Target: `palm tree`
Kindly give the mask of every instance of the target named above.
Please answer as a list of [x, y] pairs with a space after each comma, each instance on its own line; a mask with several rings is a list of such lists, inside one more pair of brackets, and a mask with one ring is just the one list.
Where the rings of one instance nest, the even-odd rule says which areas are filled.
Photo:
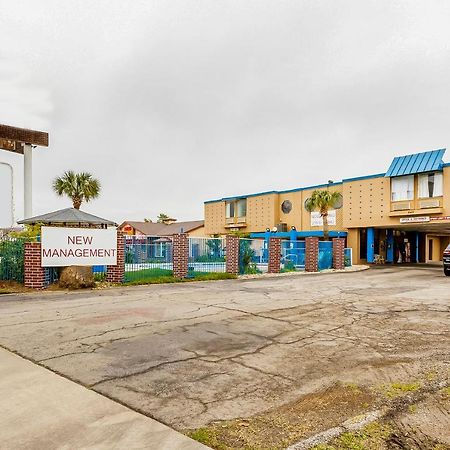
[[329, 239], [328, 214], [330, 209], [335, 209], [339, 204], [342, 200], [342, 194], [336, 191], [322, 190], [314, 190], [310, 198], [305, 201], [305, 208], [308, 212], [319, 211], [323, 221], [323, 228], [324, 240], [328, 241]]
[[57, 195], [61, 196], [65, 195], [72, 199], [73, 205], [74, 208], [79, 209], [83, 201], [89, 202], [91, 200], [98, 197], [101, 189], [100, 182], [89, 173], [86, 172], [76, 173], [72, 171], [65, 171], [63, 176], [55, 178], [53, 182], [53, 189]]
[[165, 223], [171, 219], [168, 215], [164, 213], [160, 213], [157, 217], [157, 222], [160, 223]]

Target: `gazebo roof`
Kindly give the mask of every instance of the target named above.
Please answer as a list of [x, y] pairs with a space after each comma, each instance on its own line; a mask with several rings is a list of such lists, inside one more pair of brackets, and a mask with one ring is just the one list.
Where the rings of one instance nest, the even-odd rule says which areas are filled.
[[72, 207], [70, 208], [63, 209], [18, 221], [19, 224], [33, 224], [37, 223], [48, 224], [61, 224], [68, 223], [72, 224], [76, 223], [83, 224], [104, 225], [117, 226], [115, 222], [105, 219], [99, 217], [82, 211]]

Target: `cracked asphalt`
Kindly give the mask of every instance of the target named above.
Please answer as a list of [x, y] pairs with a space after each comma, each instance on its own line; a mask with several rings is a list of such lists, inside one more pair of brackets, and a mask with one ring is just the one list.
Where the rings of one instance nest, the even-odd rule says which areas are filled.
[[444, 277], [440, 268], [423, 266], [419, 267], [386, 267], [346, 274], [298, 275], [260, 279], [131, 287], [97, 291], [26, 294], [0, 297], [0, 345], [180, 430], [199, 427], [214, 421], [249, 416], [294, 400], [340, 381], [372, 385], [414, 378], [425, 370], [447, 365], [450, 361], [450, 279]]

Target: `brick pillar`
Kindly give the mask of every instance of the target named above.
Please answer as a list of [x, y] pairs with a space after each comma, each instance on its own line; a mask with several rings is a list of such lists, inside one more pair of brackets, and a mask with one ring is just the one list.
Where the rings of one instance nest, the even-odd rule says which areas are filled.
[[343, 270], [345, 267], [345, 257], [344, 253], [345, 245], [345, 239], [341, 238], [333, 238], [333, 267], [334, 269]]
[[305, 240], [305, 272], [318, 272], [318, 268], [319, 246], [319, 239], [316, 237], [306, 237]]
[[173, 276], [176, 278], [185, 278], [188, 273], [189, 242], [188, 235], [183, 233], [173, 235]]
[[41, 267], [41, 246], [40, 242], [26, 242], [24, 249], [24, 284], [26, 288], [43, 289], [49, 284], [48, 269]]
[[117, 234], [117, 265], [107, 265], [106, 281], [113, 283], [123, 283], [124, 279], [125, 267], [125, 259], [124, 248], [125, 246], [124, 241], [124, 237], [122, 232], [118, 231]]
[[226, 249], [226, 273], [237, 274], [239, 273], [239, 250], [240, 242], [238, 236], [230, 235], [226, 235], [226, 239], [225, 243]]
[[269, 250], [268, 269], [268, 273], [280, 273], [281, 257], [281, 238], [275, 237], [270, 237], [269, 242]]

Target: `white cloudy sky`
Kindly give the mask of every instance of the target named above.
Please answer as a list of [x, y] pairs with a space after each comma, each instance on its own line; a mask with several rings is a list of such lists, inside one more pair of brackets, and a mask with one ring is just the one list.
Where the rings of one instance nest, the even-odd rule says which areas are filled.
[[[51, 147], [34, 152], [34, 214], [42, 213], [68, 206], [70, 201], [58, 198], [51, 192], [51, 179], [65, 170], [90, 171], [103, 182], [102, 196], [84, 209], [114, 220], [152, 218], [162, 211], [183, 220], [202, 218], [204, 200], [237, 194], [295, 187], [384, 171], [395, 155], [445, 147], [450, 141], [450, 1], [423, 0], [404, 1], [380, 0], [293, 0], [289, 1], [241, 0], [90, 0], [0, 0], [0, 123], [49, 131]], [[14, 164], [16, 179], [16, 216], [23, 217], [21, 156], [0, 151], [0, 160]], [[6, 167], [0, 165], [0, 225], [8, 223], [9, 176]]]

